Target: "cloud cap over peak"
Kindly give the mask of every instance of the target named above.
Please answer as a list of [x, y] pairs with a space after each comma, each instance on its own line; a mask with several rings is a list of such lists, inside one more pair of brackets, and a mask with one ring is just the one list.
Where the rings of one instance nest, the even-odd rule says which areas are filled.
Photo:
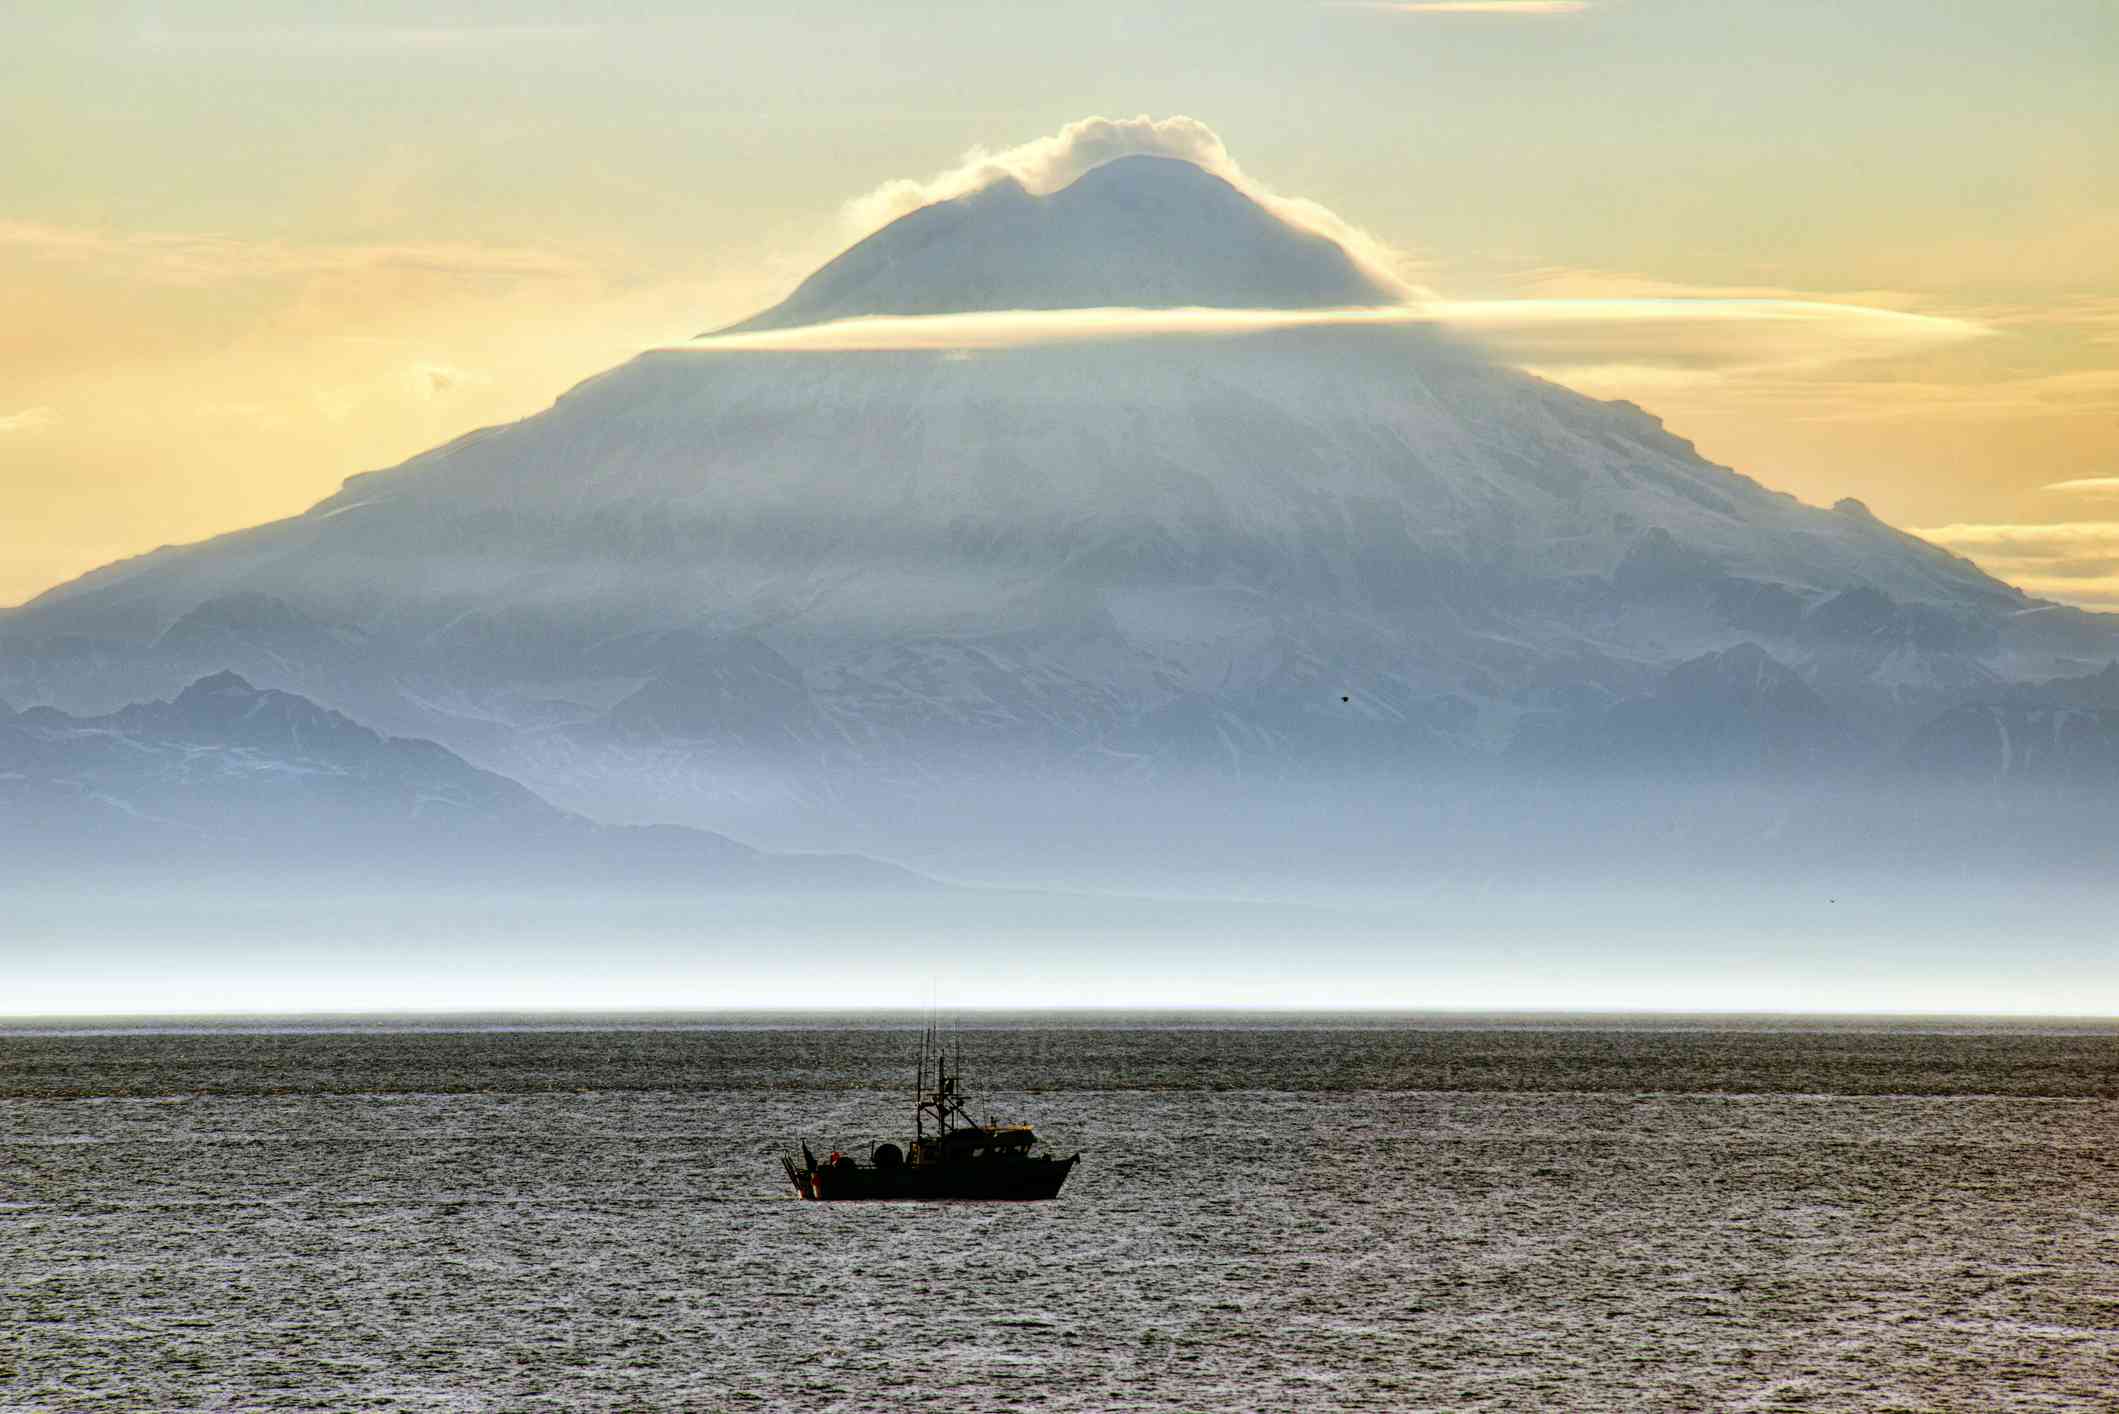
[[920, 207], [951, 200], [1011, 178], [1032, 193], [1047, 194], [1064, 188], [1091, 169], [1124, 155], [1156, 155], [1182, 159], [1243, 187], [1242, 175], [1220, 137], [1204, 123], [1184, 115], [1157, 119], [1142, 115], [1129, 119], [1090, 117], [1066, 125], [1057, 133], [997, 152], [974, 145], [957, 165], [924, 181], [897, 178], [848, 203], [845, 210], [849, 230], [863, 236]]
[[[803, 281], [786, 300], [723, 333], [804, 327], [859, 318], [933, 316], [1020, 310], [1221, 308], [1299, 310], [1404, 306], [1412, 293], [1400, 281], [1378, 274], [1313, 224], [1289, 218], [1221, 174], [1186, 157], [1157, 152], [1109, 153], [1114, 142], [1100, 139], [1065, 147], [1068, 161], [1047, 160], [996, 173], [981, 187], [916, 208], [843, 252]], [[1043, 190], [1087, 155], [1106, 157], [1057, 190]]]
[[1056, 133], [998, 151], [975, 145], [956, 165], [925, 180], [897, 179], [884, 183], [843, 207], [848, 235], [862, 238], [917, 209], [971, 194], [1010, 179], [1032, 194], [1043, 195], [1060, 191], [1095, 168], [1125, 156], [1159, 156], [1186, 161], [1223, 180], [1280, 219], [1339, 244], [1363, 269], [1406, 297], [1418, 293], [1402, 273], [1408, 262], [1400, 252], [1316, 202], [1282, 196], [1241, 169], [1221, 137], [1205, 123], [1182, 114], [1157, 119], [1144, 114], [1129, 118], [1087, 117], [1065, 125]]

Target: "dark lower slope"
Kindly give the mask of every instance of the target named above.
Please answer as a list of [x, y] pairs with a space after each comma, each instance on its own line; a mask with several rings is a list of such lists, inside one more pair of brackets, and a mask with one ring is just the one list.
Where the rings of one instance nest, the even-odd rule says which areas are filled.
[[1996, 785], [2029, 785], [2109, 796], [2119, 785], [2119, 710], [2074, 706], [1994, 702], [1963, 705], [1943, 714], [1914, 734], [1902, 752], [1907, 767], [1921, 775], [1944, 780], [1992, 782]]
[[710, 832], [677, 828], [610, 828], [555, 808], [511, 779], [475, 768], [433, 742], [386, 737], [294, 694], [256, 688], [226, 672], [198, 681], [172, 700], [137, 704], [105, 716], [82, 718], [41, 707], [0, 717], [0, 874], [49, 884], [69, 876], [115, 881], [144, 872], [177, 877], [324, 877], [388, 888], [412, 885], [603, 887], [617, 885], [706, 890], [901, 889], [924, 882], [904, 871], [859, 857], [769, 855]]
[[1697, 779], [1798, 778], [1842, 770], [1860, 762], [1863, 744], [1847, 718], [1797, 674], [1751, 641], [1673, 666], [1649, 695], [1602, 702], [1592, 695], [1526, 715], [1511, 747], [1515, 760], [1549, 770], [1652, 779], [1676, 777]]

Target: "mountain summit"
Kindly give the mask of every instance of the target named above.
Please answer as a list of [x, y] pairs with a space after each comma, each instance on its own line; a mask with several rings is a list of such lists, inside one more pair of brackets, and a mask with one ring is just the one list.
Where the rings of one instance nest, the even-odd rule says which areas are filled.
[[863, 316], [1114, 307], [1163, 308], [1191, 307], [1304, 309], [1397, 304], [1401, 297], [1329, 239], [1284, 221], [1225, 180], [1181, 159], [1135, 154], [1097, 166], [1054, 194], [1038, 197], [1012, 178], [908, 214], [853, 246], [809, 277], [784, 302], [720, 333], [774, 330]]

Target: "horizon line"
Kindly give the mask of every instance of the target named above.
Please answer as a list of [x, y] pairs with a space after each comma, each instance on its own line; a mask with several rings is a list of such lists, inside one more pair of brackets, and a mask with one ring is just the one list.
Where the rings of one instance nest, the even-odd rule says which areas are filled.
[[[1658, 1018], [2028, 1021], [2119, 1024], [2119, 1012], [2074, 1013], [2015, 1010], [1701, 1008], [1697, 1007], [1373, 1006], [1328, 1003], [1307, 1005], [1239, 1005], [1173, 1002], [1164, 1004], [1098, 1005], [1075, 1003], [1003, 1007], [979, 1005], [948, 1008], [951, 1015], [962, 1017], [1020, 1017], [1056, 1014], [1138, 1017], [1161, 1015], [1443, 1017]], [[932, 1009], [909, 1004], [847, 1007], [788, 1006], [686, 1007], [452, 1007], [413, 1009], [182, 1011], [160, 1012], [0, 1012], [0, 1030], [27, 1024], [62, 1022], [278, 1021], [453, 1020], [494, 1017], [552, 1019], [776, 1017], [905, 1017], [916, 1021]]]

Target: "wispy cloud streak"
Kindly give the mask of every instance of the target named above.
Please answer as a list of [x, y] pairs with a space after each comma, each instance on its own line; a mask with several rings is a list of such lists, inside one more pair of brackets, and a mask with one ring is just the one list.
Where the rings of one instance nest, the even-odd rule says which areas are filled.
[[1376, 327], [1425, 325], [1472, 336], [1505, 358], [1552, 371], [1617, 364], [1684, 369], [1815, 366], [1843, 360], [1913, 350], [1980, 337], [1985, 329], [1967, 321], [1848, 305], [1776, 300], [1621, 299], [1432, 301], [1393, 307], [1302, 310], [1268, 309], [1096, 309], [867, 318], [763, 332], [711, 337], [676, 346], [701, 352], [780, 351], [984, 350], [1058, 343], [1186, 335], [1232, 335], [1302, 327]]
[[2064, 419], [2093, 421], [2119, 416], [2119, 370], [2088, 369], [2062, 373], [1972, 382], [1950, 382], [1873, 378], [1868, 379], [1761, 377], [1722, 391], [1755, 410], [1775, 412], [1792, 420], [1821, 423], [1868, 422], [1966, 423]]
[[[1513, 298], [1562, 299], [1668, 299], [1765, 300], [1818, 304], [1856, 305], [1891, 310], [1918, 310], [1925, 300], [1915, 293], [1890, 289], [1806, 290], [1785, 285], [1710, 283], [1677, 281], [1632, 272], [1568, 266], [1543, 266], [1512, 272], [1506, 281]], [[2000, 323], [1982, 313], [1982, 323]]]
[[57, 420], [55, 409], [45, 406], [34, 406], [12, 414], [0, 415], [0, 434], [32, 432], [52, 426]]
[[181, 54], [223, 53], [275, 57], [333, 57], [473, 53], [525, 45], [546, 46], [580, 42], [599, 33], [598, 25], [557, 23], [390, 25], [327, 24], [211, 29], [174, 27], [152, 19], [134, 31], [134, 42], [143, 49]]
[[132, 278], [167, 284], [200, 285], [232, 280], [293, 277], [381, 270], [462, 277], [549, 278], [581, 275], [586, 268], [579, 262], [538, 249], [439, 242], [332, 246], [307, 246], [196, 233], [138, 232], [122, 233], [0, 219], [0, 252], [114, 269]]
[[2119, 522], [2061, 522], [2055, 523], [1959, 523], [1915, 530], [1911, 532], [1956, 547], [1981, 550], [2073, 555], [2089, 550], [2109, 549], [2119, 555]]
[[1989, 331], [1974, 321], [1852, 304], [1779, 298], [1618, 298], [1610, 299], [1516, 299], [1441, 302], [1431, 307], [1442, 322], [1493, 341], [1502, 353], [1538, 367], [1557, 370], [1623, 365], [1675, 369], [1793, 369], [1902, 353], [1984, 337]]
[[1153, 309], [1115, 308], [992, 311], [946, 315], [866, 317], [784, 329], [706, 337], [671, 347], [704, 352], [777, 351], [978, 351], [1054, 344], [1183, 335], [1227, 335], [1329, 325], [1387, 326], [1437, 322], [1422, 306], [1387, 306], [1338, 309], [1288, 310], [1192, 308]]
[[2093, 344], [2119, 344], [2119, 295], [2078, 295], [2032, 306], [2006, 306], [1980, 311], [1982, 317], [1998, 327], [2072, 333]]
[[1496, 15], [1523, 17], [1570, 15], [1581, 13], [1593, 8], [1591, 0], [1412, 0], [1408, 3], [1390, 3], [1386, 0], [1341, 0], [1326, 7], [1331, 8], [1356, 9], [1411, 15]]
[[2119, 496], [2119, 476], [2070, 479], [2045, 485], [2040, 489], [2049, 492], [2095, 496]]
[[1974, 560], [1987, 571], [2034, 594], [2083, 605], [2119, 606], [2119, 521], [2043, 523], [1961, 523], [1915, 529], [1911, 532]]

